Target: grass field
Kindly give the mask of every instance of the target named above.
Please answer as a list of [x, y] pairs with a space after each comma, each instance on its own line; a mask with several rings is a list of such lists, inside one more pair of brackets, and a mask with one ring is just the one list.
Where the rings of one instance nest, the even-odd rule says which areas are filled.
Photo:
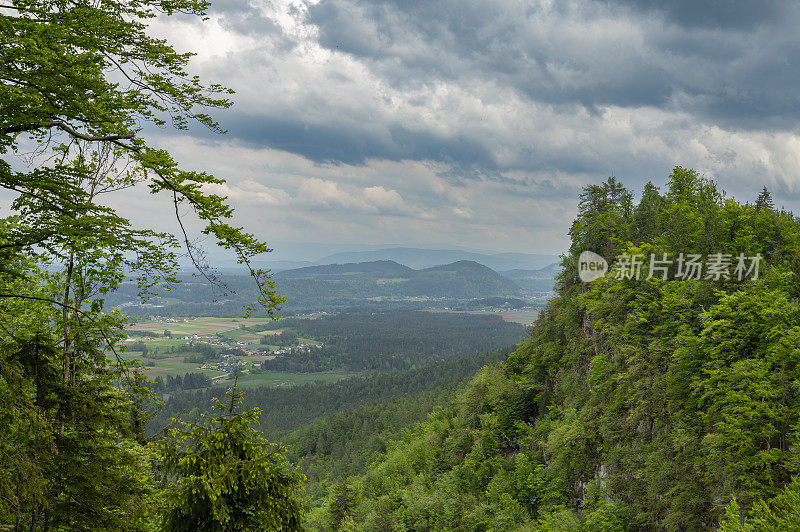
[[[164, 338], [151, 338], [133, 337], [133, 341], [141, 341], [150, 348], [157, 348], [159, 352], [163, 353], [166, 350], [172, 347], [178, 347], [187, 344], [187, 341], [182, 338], [174, 338], [170, 339]], [[214, 343], [213, 340], [209, 340], [209, 343]]]
[[[223, 374], [223, 372], [199, 369], [200, 364], [196, 363], [186, 363], [182, 361], [183, 357], [173, 357], [173, 358], [157, 360], [153, 361], [157, 364], [153, 367], [144, 366], [140, 369], [152, 380], [159, 376], [164, 377], [168, 375], [183, 375], [187, 373], [204, 373], [212, 378]], [[149, 360], [144, 358], [143, 363]]]
[[504, 320], [510, 322], [519, 323], [525, 325], [529, 325], [535, 322], [539, 316], [540, 310], [524, 311], [511, 310], [511, 311], [496, 312], [495, 314], [501, 315]]
[[[188, 336], [195, 334], [200, 336], [205, 335], [214, 335], [238, 329], [242, 325], [249, 326], [260, 324], [269, 323], [271, 320], [264, 318], [253, 318], [249, 319], [237, 318], [219, 318], [206, 317], [202, 318], [190, 318], [185, 322], [156, 321], [148, 320], [133, 324], [125, 328], [129, 330], [144, 331], [152, 332], [160, 336], [164, 330], [169, 330], [173, 335]], [[248, 331], [242, 331], [244, 334]]]
[[[286, 387], [304, 384], [317, 381], [333, 382], [353, 375], [351, 374], [327, 373], [301, 373], [267, 372], [258, 374], [244, 374], [239, 377], [238, 385], [246, 387], [268, 386], [269, 387]], [[221, 380], [214, 385], [218, 387], [229, 387], [233, 382], [233, 380]]]
[[258, 344], [263, 336], [278, 334], [284, 329], [265, 331], [256, 333], [236, 328], [226, 331], [220, 333], [223, 337], [252, 344]]

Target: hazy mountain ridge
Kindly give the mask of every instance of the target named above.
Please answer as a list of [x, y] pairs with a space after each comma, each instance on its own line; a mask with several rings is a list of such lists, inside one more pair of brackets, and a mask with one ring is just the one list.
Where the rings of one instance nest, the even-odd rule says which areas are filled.
[[360, 298], [440, 298], [469, 299], [502, 296], [522, 296], [522, 290], [517, 284], [487, 267], [472, 261], [461, 261], [419, 270], [406, 267], [393, 261], [376, 261], [374, 262], [310, 267], [282, 272], [276, 275], [276, 286], [288, 298], [298, 300], [316, 299], [322, 296], [341, 297], [349, 293]]
[[553, 290], [555, 279], [560, 269], [560, 263], [554, 263], [543, 268], [534, 270], [516, 269], [498, 272], [503, 276], [513, 281], [519, 286], [525, 290], [532, 293], [549, 292]]
[[[426, 308], [431, 306], [448, 307], [470, 301], [503, 298], [521, 299], [534, 294], [540, 297], [551, 290], [553, 279], [547, 279], [545, 270], [534, 270], [532, 274], [543, 278], [534, 284], [516, 281], [474, 261], [463, 260], [422, 269], [414, 269], [390, 260], [370, 262], [308, 266], [279, 272], [274, 277], [276, 289], [288, 299], [283, 306], [283, 314], [338, 310], [359, 307], [381, 310], [392, 308]], [[109, 295], [108, 302], [131, 314], [204, 315], [233, 316], [241, 313], [242, 304], [257, 297], [252, 280], [247, 276], [221, 272], [221, 277], [229, 291], [216, 291], [206, 282], [186, 273], [180, 276], [182, 282], [167, 289], [163, 289], [146, 305], [133, 304], [136, 283], [125, 283], [116, 293]]]
[[516, 269], [501, 271], [497, 271], [502, 275], [511, 279], [522, 278], [549, 279], [555, 277], [561, 268], [560, 263], [557, 262], [541, 268], [532, 270], [526, 269]]
[[357, 273], [396, 276], [412, 275], [415, 270], [409, 267], [390, 260], [357, 263], [332, 264], [309, 266], [278, 272], [275, 278], [316, 278], [335, 277], [336, 275]]
[[539, 269], [557, 261], [558, 257], [554, 255], [519, 253], [484, 253], [462, 250], [428, 249], [398, 247], [375, 250], [334, 253], [319, 260], [315, 264], [358, 263], [386, 260], [391, 260], [415, 269], [423, 269], [461, 261], [473, 261], [488, 267], [496, 271], [516, 269]]

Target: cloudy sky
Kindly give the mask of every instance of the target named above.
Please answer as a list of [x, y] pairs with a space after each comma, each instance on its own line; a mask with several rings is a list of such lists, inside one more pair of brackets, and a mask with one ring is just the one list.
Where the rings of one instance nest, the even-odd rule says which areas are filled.
[[199, 52], [192, 66], [205, 80], [223, 83], [236, 91], [233, 109], [215, 114], [229, 134], [221, 136], [197, 129], [180, 135], [167, 130], [151, 132], [155, 143], [172, 151], [186, 166], [203, 168], [229, 181], [222, 191], [238, 209], [241, 223], [268, 241], [466, 247], [485, 250], [550, 253], [563, 251], [581, 186], [614, 175], [638, 192], [648, 179], [662, 185], [675, 164], [695, 168], [741, 200], [752, 200], [764, 184], [774, 191], [777, 205], [800, 209], [800, 37], [800, 9], [788, 2], [572, 0], [563, 1], [347, 0], [220, 0], [213, 2], [208, 22], [183, 19], [158, 22], [154, 29], [182, 49]]

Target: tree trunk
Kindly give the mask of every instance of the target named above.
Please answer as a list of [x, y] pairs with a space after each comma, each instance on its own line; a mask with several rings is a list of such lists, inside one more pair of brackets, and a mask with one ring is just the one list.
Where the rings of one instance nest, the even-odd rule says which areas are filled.
[[[64, 385], [68, 385], [69, 381], [71, 357], [70, 356], [70, 340], [68, 322], [68, 313], [69, 297], [71, 285], [71, 281], [74, 264], [74, 252], [71, 251], [66, 276], [62, 312], [62, 320], [64, 349], [63, 372]], [[63, 416], [61, 416], [60, 429], [60, 433], [63, 437], [64, 431], [64, 423]]]

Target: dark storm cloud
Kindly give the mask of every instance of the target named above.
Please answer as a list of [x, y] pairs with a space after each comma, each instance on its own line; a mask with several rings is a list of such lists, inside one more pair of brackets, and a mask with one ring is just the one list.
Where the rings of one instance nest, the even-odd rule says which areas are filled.
[[[664, 105], [672, 93], [672, 75], [633, 50], [625, 51], [621, 57], [603, 56], [588, 46], [571, 54], [558, 51], [558, 42], [528, 24], [543, 16], [558, 19], [568, 25], [568, 16], [589, 17], [597, 13], [591, 8], [578, 9], [576, 13], [548, 12], [537, 8], [509, 9], [500, 2], [466, 3], [455, 0], [436, 2], [365, 2], [345, 0], [329, 0], [310, 7], [308, 20], [320, 29], [320, 45], [373, 61], [376, 69], [399, 85], [427, 83], [430, 79], [455, 80], [476, 77], [512, 86], [533, 100], [556, 104], [577, 102], [590, 107], [603, 104], [622, 105]], [[569, 71], [577, 82], [568, 84], [557, 78], [556, 68]], [[603, 71], [606, 65], [614, 68]], [[580, 49], [581, 43], [572, 42]]]
[[425, 131], [413, 131], [396, 124], [390, 124], [378, 131], [366, 124], [362, 127], [350, 124], [306, 124], [293, 120], [254, 116], [250, 114], [229, 113], [223, 119], [229, 135], [243, 141], [252, 146], [266, 146], [299, 154], [315, 162], [338, 162], [354, 165], [363, 164], [368, 158], [379, 158], [398, 161], [404, 159], [441, 161], [469, 166], [490, 167], [495, 165], [490, 152], [477, 141], [458, 135], [444, 137]]
[[634, 8], [646, 13], [655, 13], [662, 14], [671, 21], [684, 26], [695, 27], [699, 26], [738, 29], [751, 29], [763, 24], [772, 24], [778, 22], [791, 11], [789, 2], [778, 0], [717, 0], [708, 2], [693, 0], [613, 0], [619, 4]]
[[[369, 62], [374, 70], [397, 85], [414, 85], [436, 80], [463, 81], [478, 77], [514, 88], [529, 99], [556, 105], [578, 103], [590, 109], [610, 105], [627, 107], [648, 106], [693, 113], [723, 126], [762, 129], [790, 129], [800, 117], [800, 98], [796, 89], [800, 80], [797, 31], [798, 13], [788, 2], [636, 2], [632, 1], [557, 3], [555, 8], [504, 2], [469, 3], [453, 0], [433, 2], [401, 1], [325, 0], [309, 8], [308, 21], [319, 28], [319, 44]], [[625, 35], [626, 26], [635, 36]]]
[[[567, 235], [582, 187], [613, 174], [638, 194], [648, 179], [662, 186], [676, 164], [696, 169], [739, 200], [753, 200], [765, 184], [775, 193], [776, 204], [795, 208], [800, 194], [800, 96], [800, 42], [798, 9], [788, 2], [574, 0], [213, 0], [209, 20], [202, 24], [186, 16], [161, 23], [159, 35], [178, 42], [179, 48], [198, 52], [191, 73], [235, 89], [233, 109], [211, 111], [229, 134], [220, 136], [194, 126], [184, 135], [165, 135], [163, 130], [146, 125], [146, 133], [188, 167], [203, 169], [228, 180], [211, 191], [230, 199], [252, 232], [283, 241], [317, 240], [418, 246], [461, 245], [490, 249], [558, 252], [568, 246]], [[144, 198], [134, 203], [124, 200], [153, 220], [170, 211]]]
[[221, 25], [225, 28], [243, 35], [276, 36], [281, 35], [281, 30], [270, 18], [265, 16], [262, 10], [257, 8], [247, 0], [214, 0], [209, 11], [218, 16]]
[[[648, 178], [661, 183], [677, 163], [723, 179], [723, 188], [748, 198], [765, 183], [790, 196], [800, 190], [799, 128], [800, 109], [800, 46], [798, 9], [788, 2], [668, 2], [620, 0], [434, 0], [322, 0], [316, 3], [293, 0], [254, 1], [228, 0], [212, 3], [211, 14], [227, 34], [210, 33], [205, 76], [235, 88], [235, 108], [214, 114], [237, 142], [249, 150], [272, 149], [303, 156], [311, 166], [301, 174], [310, 179], [324, 166], [323, 180], [341, 185], [347, 174], [370, 175], [361, 185], [379, 184], [415, 204], [424, 203], [428, 213], [447, 212], [435, 204], [451, 205], [458, 216], [489, 216], [476, 206], [485, 194], [507, 201], [572, 205], [581, 186], [613, 174], [639, 190]], [[395, 165], [428, 168], [431, 173], [410, 182], [401, 172], [381, 177], [380, 172]], [[449, 196], [439, 197], [429, 181], [441, 181]], [[469, 196], [476, 186], [482, 193]]]

